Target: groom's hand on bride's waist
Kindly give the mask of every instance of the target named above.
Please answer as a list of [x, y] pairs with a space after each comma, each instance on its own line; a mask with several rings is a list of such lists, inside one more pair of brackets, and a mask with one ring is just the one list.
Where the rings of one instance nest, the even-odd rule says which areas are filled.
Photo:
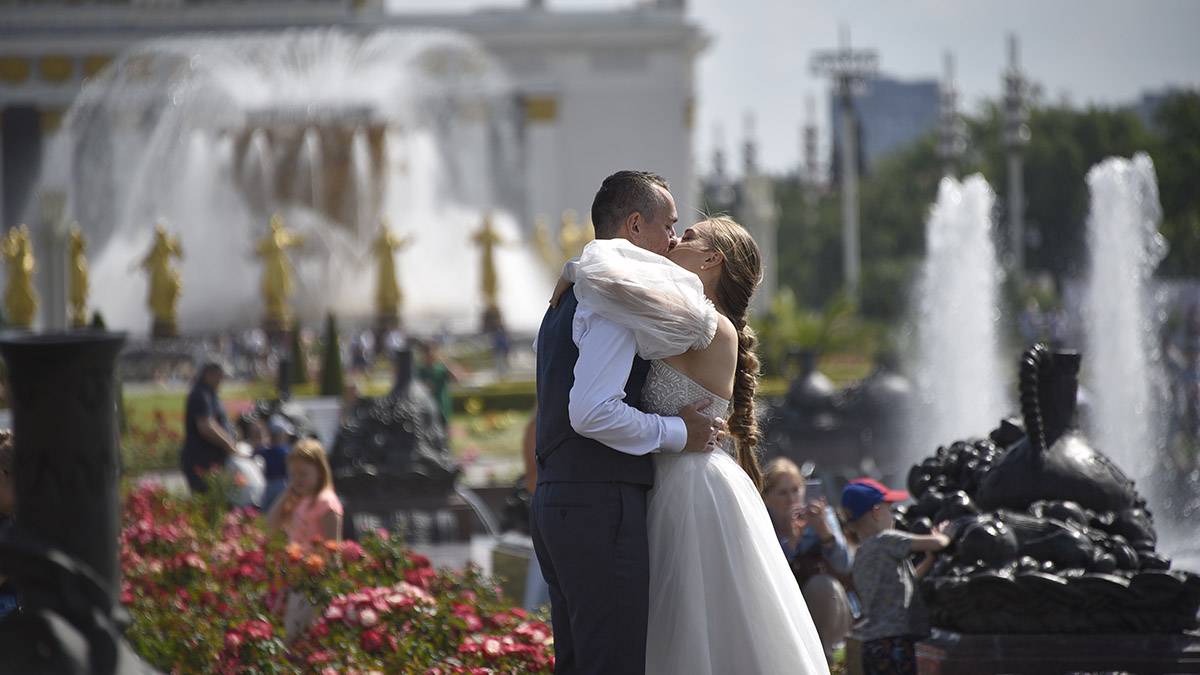
[[727, 429], [725, 421], [719, 417], [715, 417], [705, 414], [704, 410], [711, 404], [705, 400], [681, 408], [678, 416], [684, 421], [687, 431], [687, 441], [683, 449], [684, 452], [711, 452], [723, 440]]

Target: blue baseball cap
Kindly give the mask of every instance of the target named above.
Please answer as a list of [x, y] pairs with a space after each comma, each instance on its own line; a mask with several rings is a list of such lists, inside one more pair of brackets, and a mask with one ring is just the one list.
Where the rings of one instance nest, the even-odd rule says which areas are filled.
[[887, 489], [876, 481], [863, 481], [855, 480], [846, 485], [841, 495], [841, 505], [850, 521], [856, 521], [879, 504], [902, 501], [908, 498], [908, 493], [901, 491]]

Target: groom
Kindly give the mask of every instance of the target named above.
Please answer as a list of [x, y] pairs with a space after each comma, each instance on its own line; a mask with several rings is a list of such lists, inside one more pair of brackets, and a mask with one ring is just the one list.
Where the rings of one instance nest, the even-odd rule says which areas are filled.
[[[537, 558], [550, 589], [557, 673], [627, 674], [644, 672], [649, 588], [649, 564], [646, 517], [647, 494], [653, 483], [653, 465], [649, 452], [711, 451], [710, 436], [724, 424], [688, 405], [674, 418], [637, 411], [649, 363], [637, 357], [633, 332], [579, 306], [573, 291], [569, 291], [545, 314], [537, 339], [537, 390], [536, 453], [538, 484], [532, 502], [531, 530]], [[623, 238], [646, 250], [665, 255], [675, 244], [676, 206], [664, 179], [650, 172], [620, 171], [606, 178], [591, 205], [596, 239]]]

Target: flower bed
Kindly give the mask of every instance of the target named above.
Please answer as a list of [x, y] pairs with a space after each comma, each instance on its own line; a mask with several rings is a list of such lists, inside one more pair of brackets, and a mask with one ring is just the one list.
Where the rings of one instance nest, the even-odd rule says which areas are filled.
[[[254, 511], [221, 509], [221, 490], [197, 499], [177, 498], [150, 484], [131, 490], [126, 496], [121, 537], [121, 561], [124, 574], [121, 597], [133, 620], [126, 636], [137, 653], [154, 666], [167, 672], [271, 673], [298, 672], [341, 673], [550, 673], [554, 661], [550, 626], [501, 601], [498, 586], [472, 568], [459, 572], [435, 570], [426, 557], [407, 551], [400, 540], [380, 531], [355, 542], [315, 544], [308, 548], [267, 537]], [[290, 592], [302, 595], [314, 610], [311, 625], [299, 636], [284, 636], [284, 615]]]

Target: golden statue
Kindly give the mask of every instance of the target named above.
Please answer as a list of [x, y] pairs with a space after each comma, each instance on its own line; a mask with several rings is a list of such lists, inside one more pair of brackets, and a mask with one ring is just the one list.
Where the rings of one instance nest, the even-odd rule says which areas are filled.
[[372, 244], [372, 253], [376, 259], [377, 271], [376, 310], [377, 316], [387, 318], [397, 317], [403, 301], [403, 295], [398, 284], [395, 261], [395, 253], [409, 245], [412, 241], [411, 237], [395, 236], [390, 229], [388, 222], [385, 218], [380, 224], [379, 232]]
[[29, 237], [29, 230], [26, 224], [10, 229], [0, 245], [0, 252], [5, 257], [8, 269], [8, 282], [5, 294], [5, 308], [8, 322], [15, 327], [30, 329], [36, 312], [38, 299], [33, 283], [33, 274], [36, 268]]
[[481, 290], [483, 295], [485, 307], [483, 318], [484, 330], [490, 330], [499, 326], [500, 322], [500, 313], [497, 300], [498, 284], [497, 272], [495, 262], [495, 248], [503, 243], [493, 228], [491, 212], [486, 212], [484, 217], [481, 229], [473, 236], [473, 242], [480, 246], [482, 252], [481, 263]]
[[562, 254], [563, 262], [580, 255], [584, 246], [591, 240], [591, 234], [579, 223], [576, 211], [568, 208], [562, 215], [559, 242]]
[[533, 240], [536, 252], [546, 266], [555, 273], [559, 272], [558, 267], [562, 262], [556, 245], [552, 241], [547, 221], [545, 216], [539, 215], [535, 221]]
[[69, 292], [70, 317], [71, 325], [77, 328], [87, 326], [86, 305], [88, 293], [89, 273], [88, 262], [86, 256], [86, 243], [78, 223], [73, 223], [70, 229], [69, 240]]
[[268, 325], [282, 329], [290, 324], [290, 309], [287, 302], [293, 290], [292, 267], [285, 250], [304, 244], [304, 238], [285, 229], [281, 215], [277, 213], [270, 218], [270, 232], [257, 243], [256, 253], [263, 263], [261, 289], [266, 309], [266, 320]]
[[172, 337], [178, 334], [176, 323], [176, 307], [182, 284], [179, 271], [171, 266], [171, 257], [183, 259], [182, 248], [177, 238], [168, 234], [163, 223], [155, 224], [154, 243], [139, 265], [149, 274], [147, 303], [153, 317], [152, 332], [153, 337]]

